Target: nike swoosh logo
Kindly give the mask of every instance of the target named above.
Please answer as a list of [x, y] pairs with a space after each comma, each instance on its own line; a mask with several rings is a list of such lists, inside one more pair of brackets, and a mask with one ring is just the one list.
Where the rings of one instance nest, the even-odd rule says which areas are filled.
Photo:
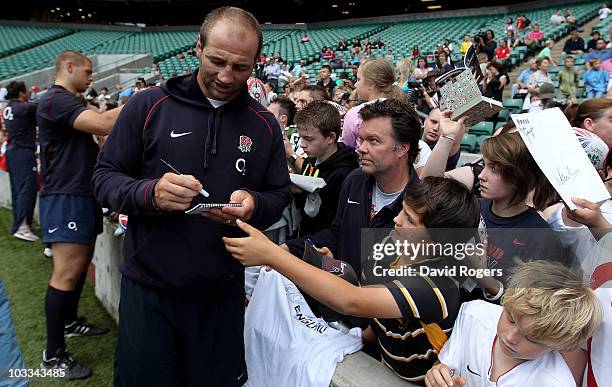
[[53, 233], [58, 230], [58, 227], [52, 229], [48, 229], [48, 232], [49, 234]]
[[467, 370], [471, 373], [480, 377], [481, 377], [481, 375], [471, 370], [469, 364], [467, 366]]
[[349, 204], [360, 204], [359, 202], [353, 201], [350, 199], [348, 199], [347, 202]]
[[176, 138], [191, 134], [193, 133], [191, 132], [175, 133], [173, 129], [170, 134], [171, 138]]

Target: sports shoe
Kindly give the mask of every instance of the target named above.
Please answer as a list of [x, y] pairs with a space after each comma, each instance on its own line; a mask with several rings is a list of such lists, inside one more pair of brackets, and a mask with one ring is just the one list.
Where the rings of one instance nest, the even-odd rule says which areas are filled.
[[52, 256], [52, 249], [48, 247], [46, 247], [43, 251], [44, 256], [48, 258], [52, 258], [53, 254]]
[[80, 316], [80, 318], [65, 326], [64, 335], [65, 339], [66, 338], [81, 336], [95, 336], [102, 335], [110, 331], [106, 328], [93, 325], [94, 324], [87, 323], [86, 318]]
[[12, 235], [15, 236], [13, 237], [26, 241], [34, 242], [38, 240], [39, 238], [28, 229], [20, 229]]
[[79, 363], [71, 357], [69, 353], [65, 350], [58, 350], [55, 357], [47, 359], [46, 349], [43, 351], [42, 358], [42, 362], [39, 366], [43, 369], [50, 370], [57, 370], [53, 375], [57, 374], [57, 378], [62, 378], [70, 380], [77, 379], [84, 379], [89, 377], [92, 373], [91, 369]]

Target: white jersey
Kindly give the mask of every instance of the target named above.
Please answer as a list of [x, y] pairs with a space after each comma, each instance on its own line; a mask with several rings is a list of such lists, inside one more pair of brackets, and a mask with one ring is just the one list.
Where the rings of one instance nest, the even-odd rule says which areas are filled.
[[455, 370], [455, 374], [463, 377], [467, 381], [466, 386], [473, 387], [523, 387], [527, 386], [544, 387], [575, 387], [575, 380], [562, 357], [557, 351], [548, 353], [534, 360], [524, 362], [518, 365], [498, 378], [497, 383], [490, 381], [490, 371], [492, 367], [492, 349], [497, 337], [496, 333], [497, 325], [503, 309], [501, 306], [489, 303], [481, 300], [476, 300], [462, 305], [451, 335], [438, 356], [440, 362]]
[[426, 142], [422, 140], [419, 140], [419, 153], [417, 158], [414, 163], [414, 168], [416, 169], [422, 167], [424, 167], [432, 152], [432, 151]]
[[612, 289], [608, 287], [602, 287], [595, 290], [595, 292], [602, 304], [603, 310], [603, 318], [602, 323], [595, 332], [592, 338], [588, 340], [589, 362], [584, 376], [583, 387], [601, 387], [608, 386], [612, 380], [612, 354], [610, 350], [612, 347]]
[[293, 283], [274, 270], [270, 271], [262, 269], [246, 312], [244, 336], [245, 344], [245, 355], [249, 378], [246, 386], [285, 386], [300, 387], [329, 386], [337, 364], [343, 360], [344, 356], [358, 351], [362, 346], [361, 329], [355, 327], [346, 333], [333, 328], [322, 319], [315, 317], [299, 290]]

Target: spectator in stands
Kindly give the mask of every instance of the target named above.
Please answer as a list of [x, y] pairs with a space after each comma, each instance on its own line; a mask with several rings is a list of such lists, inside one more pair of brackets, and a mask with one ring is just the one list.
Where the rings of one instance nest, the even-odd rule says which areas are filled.
[[504, 31], [506, 34], [510, 31], [514, 31], [515, 27], [514, 28], [514, 23], [512, 17], [508, 17], [504, 26]]
[[565, 16], [563, 16], [562, 12], [563, 11], [559, 9], [551, 16], [550, 21], [551, 24], [556, 25], [561, 24], [566, 22]]
[[608, 49], [605, 40], [601, 38], [597, 40], [596, 46], [596, 50], [590, 52], [586, 55], [585, 60], [587, 69], [590, 69], [592, 59], [599, 59], [600, 62], [602, 62], [612, 58], [612, 49]]
[[75, 51], [64, 51], [58, 55], [55, 64], [55, 84], [41, 98], [36, 111], [36, 120], [39, 128], [43, 179], [39, 202], [41, 231], [43, 242], [51, 244], [54, 265], [45, 299], [45, 309], [47, 329], [47, 345], [42, 354], [43, 361], [41, 367], [48, 369], [63, 369], [67, 379], [82, 379], [91, 375], [91, 369], [80, 364], [67, 353], [64, 337], [101, 335], [109, 330], [92, 325], [77, 315], [79, 301], [94, 247], [97, 234], [102, 233], [102, 215], [100, 207], [93, 196], [91, 181], [99, 149], [92, 135], [108, 135], [122, 109], [118, 108], [101, 113], [85, 107], [83, 101], [75, 95], [84, 92], [92, 80], [92, 61], [84, 55]]
[[301, 60], [297, 63], [295, 65], [291, 71], [294, 77], [299, 77], [300, 75], [300, 73], [304, 68], [306, 64], [306, 63], [303, 59], [299, 59]]
[[445, 39], [443, 45], [443, 47], [449, 56], [453, 53], [454, 49], [454, 45], [453, 44], [449, 39]]
[[330, 100], [329, 94], [327, 93], [326, 89], [320, 86], [316, 85], [306, 85], [299, 90], [296, 94], [296, 99], [295, 104], [298, 111], [302, 110], [307, 104], [313, 101], [320, 100]]
[[477, 45], [477, 51], [485, 53], [487, 56], [488, 61], [491, 61], [495, 55], [495, 50], [497, 47], [497, 43], [494, 38], [495, 38], [493, 30], [488, 29], [485, 34], [485, 37], [478, 37], [475, 41]]
[[353, 48], [359, 47], [359, 48], [363, 47], [361, 45], [360, 39], [356, 38], [354, 38], [352, 42]]
[[381, 41], [381, 37], [380, 36], [376, 36], [375, 40], [372, 44], [372, 48], [375, 49], [381, 49], [385, 47], [385, 46], [384, 42]]
[[538, 53], [537, 58], [548, 58], [550, 62], [550, 63], [553, 67], [557, 67], [557, 63], [556, 62], [552, 57], [551, 49], [554, 45], [554, 41], [552, 39], [548, 39], [545, 43], [545, 47]]
[[509, 48], [513, 48], [517, 47], [520, 43], [520, 39], [516, 36], [514, 31], [512, 30], [511, 30], [507, 32], [505, 40], [506, 40], [506, 44]]
[[413, 73], [414, 77], [418, 82], [418, 80], [422, 80], [426, 78], [429, 70], [430, 70], [426, 57], [422, 56], [420, 56], [417, 60], [417, 65], [414, 70]]
[[583, 39], [579, 35], [578, 31], [575, 29], [571, 31], [571, 35], [569, 39], [565, 42], [563, 50], [567, 54], [582, 54], [585, 49], [585, 44]]
[[336, 47], [336, 51], [344, 51], [348, 50], [348, 44], [345, 38], [341, 38], [338, 42], [338, 43]]
[[327, 46], [323, 46], [320, 51], [319, 54], [320, 59], [323, 59], [324, 55], [326, 54], [328, 50]]
[[271, 84], [267, 82], [264, 86], [266, 90], [267, 100], [267, 104], [262, 104], [262, 106], [266, 106], [270, 104], [269, 103], [273, 101], [277, 98], [277, 94], [274, 91], [274, 85]]
[[470, 46], [473, 44], [473, 40], [471, 36], [467, 34], [465, 36], [464, 34], [464, 39], [460, 46], [460, 47], [459, 51], [461, 55], [465, 55]]
[[372, 47], [372, 43], [370, 42], [370, 38], [368, 37], [366, 37], [364, 41], [364, 45], [363, 46], [364, 50], [369, 51], [371, 51]]
[[301, 44], [309, 42], [310, 38], [308, 34], [304, 34], [300, 41]]
[[576, 89], [579, 83], [579, 76], [577, 72], [573, 66], [574, 66], [575, 61], [574, 57], [570, 55], [565, 57], [564, 62], [564, 67], [560, 70], [558, 74], [559, 88], [560, 93], [567, 101], [572, 97], [576, 97]]
[[469, 302], [462, 305], [451, 335], [439, 354], [440, 363], [427, 372], [426, 385], [431, 387], [496, 385], [563, 386], [576, 386], [576, 381], [561, 354], [578, 350], [591, 336], [602, 322], [602, 306], [581, 273], [573, 272], [561, 264], [539, 261], [521, 264], [513, 274], [509, 282], [509, 286], [503, 297], [502, 306], [491, 304], [481, 300]]
[[351, 74], [350, 74], [348, 79], [352, 82], [353, 88], [357, 81], [357, 76], [359, 65], [359, 63], [355, 64], [351, 64], [350, 68], [351, 70]]
[[334, 69], [341, 69], [345, 67], [345, 64], [343, 54], [339, 54], [339, 55], [331, 59], [330, 58], [329, 65]]
[[591, 52], [597, 50], [597, 43], [601, 38], [599, 31], [593, 31], [591, 34], [591, 38], [587, 43], [587, 52]]
[[577, 127], [589, 130], [594, 133], [603, 140], [610, 149], [612, 149], [612, 99], [602, 98], [590, 99], [583, 102], [580, 105], [574, 104], [566, 108], [565, 113], [573, 127]]
[[294, 117], [296, 112], [296, 108], [294, 103], [288, 98], [284, 96], [279, 96], [273, 101], [269, 103], [268, 109], [275, 117], [278, 122], [281, 129], [284, 133], [287, 127], [293, 124]]
[[612, 11], [605, 2], [602, 6], [602, 7], [598, 12], [600, 21], [601, 20], [603, 20], [607, 18], [610, 14]]
[[7, 96], [8, 92], [7, 88], [4, 86], [0, 85], [0, 101], [5, 101]]
[[332, 69], [329, 65], [322, 65], [319, 75], [319, 81], [317, 82], [317, 86], [324, 88], [329, 96], [333, 95], [333, 90], [335, 86], [335, 82], [331, 79]]
[[[365, 101], [374, 101], [383, 98], [393, 98], [403, 102], [407, 102], [407, 97], [401, 90], [396, 80], [395, 71], [391, 63], [383, 59], [373, 59], [362, 64], [358, 71], [358, 81], [355, 86], [360, 100]], [[346, 145], [353, 148], [358, 149], [361, 143], [360, 130], [362, 122], [358, 111], [373, 102], [369, 102], [352, 108], [345, 114], [341, 140]]]
[[[38, 103], [39, 100], [44, 93], [40, 89], [38, 85], [33, 85], [31, 88], [30, 97], [29, 101], [33, 103]], [[1, 98], [0, 98], [1, 101], [3, 99]]]
[[438, 69], [439, 69], [441, 74], [444, 74], [454, 69], [454, 66], [450, 60], [447, 53], [443, 51], [437, 56], [436, 60]]
[[531, 95], [538, 95], [540, 88], [544, 83], [548, 83], [552, 84], [552, 81], [549, 75], [548, 71], [548, 67], [550, 63], [548, 58], [538, 58], [536, 61], [537, 67], [537, 71], [533, 72], [529, 78], [528, 82], [527, 87], [529, 93], [525, 99], [523, 107], [524, 109], [528, 109], [531, 102]]
[[103, 86], [100, 90], [100, 93], [99, 93], [97, 98], [98, 102], [102, 100], [109, 100], [110, 98], [108, 91], [108, 88], [104, 87]]
[[416, 80], [413, 75], [413, 68], [414, 66], [412, 60], [405, 58], [407, 59], [402, 59], [397, 62], [396, 67], [396, 73], [399, 74], [399, 78], [398, 83], [402, 91], [407, 94], [409, 90], [408, 83], [417, 81]]
[[528, 62], [529, 67], [523, 70], [517, 78], [517, 83], [512, 85], [512, 97], [514, 98], [519, 95], [523, 95], [523, 96], [527, 94], [528, 84], [530, 76], [537, 70], [537, 64], [536, 59], [532, 58]]
[[283, 86], [287, 83], [294, 78], [292, 73], [289, 71], [289, 67], [288, 63], [282, 63], [281, 67], [281, 71], [279, 77], [279, 86]]
[[327, 47], [326, 52], [323, 54], [322, 59], [330, 60], [331, 59], [335, 58], [335, 54], [333, 51], [331, 47]]
[[340, 192], [344, 179], [355, 169], [359, 167], [357, 154], [354, 149], [349, 147], [338, 141], [341, 129], [341, 119], [337, 109], [325, 101], [316, 101], [309, 104], [295, 115], [295, 120], [300, 138], [300, 145], [307, 156], [301, 167], [297, 172], [305, 176], [315, 176], [325, 180], [326, 186], [315, 193], [299, 193], [295, 198], [297, 206], [302, 210], [302, 219], [300, 223], [298, 236], [312, 235], [330, 226], [333, 221], [337, 211]]
[[499, 46], [495, 51], [495, 60], [498, 61], [503, 64], [509, 59], [510, 55], [510, 50], [507, 45], [507, 41], [505, 39], [501, 39], [500, 41], [499, 39]]
[[394, 54], [392, 49], [388, 49], [386, 56], [385, 54], [385, 59], [393, 63], [395, 58]]
[[424, 121], [423, 128], [423, 134], [422, 139], [432, 151], [439, 141], [446, 141], [453, 142], [445, 155], [446, 163], [445, 171], [454, 170], [460, 158], [461, 152], [460, 148], [461, 140], [444, 134], [440, 129], [440, 122], [443, 117], [442, 113], [439, 108], [433, 108]]
[[281, 70], [280, 66], [274, 58], [269, 58], [269, 63], [264, 70], [266, 77], [266, 82], [272, 85], [274, 90], [276, 90]]
[[359, 47], [355, 47], [351, 53], [351, 62], [350, 60], [351, 65], [359, 65], [359, 64], [361, 61], [363, 55], [360, 48]]
[[419, 57], [420, 53], [418, 45], [414, 45], [412, 51], [412, 57], [415, 58]]
[[585, 73], [583, 78], [586, 89], [588, 99], [595, 98], [601, 98], [605, 96], [607, 89], [609, 78], [608, 72], [600, 68], [601, 62], [599, 58], [594, 58], [589, 61], [590, 69]]
[[3, 111], [4, 125], [8, 135], [6, 150], [6, 163], [9, 174], [11, 195], [11, 205], [13, 217], [13, 222], [10, 233], [16, 238], [27, 241], [33, 242], [39, 239], [32, 231], [33, 214], [36, 201], [37, 187], [35, 148], [36, 132], [36, 104], [28, 102], [29, 96], [24, 82], [11, 81], [7, 86], [7, 96], [8, 102]]
[[531, 21], [524, 15], [520, 15], [517, 19], [517, 28], [518, 32], [521, 32], [528, 29], [531, 29]]
[[494, 99], [500, 102], [502, 102], [503, 91], [506, 84], [508, 84], [509, 78], [507, 74], [503, 70], [502, 65], [498, 62], [490, 62], [487, 66], [487, 74], [484, 80], [484, 94], [486, 97]]
[[532, 31], [528, 33], [525, 37], [524, 41], [525, 43], [529, 48], [530, 49], [534, 49], [540, 46], [541, 42], [544, 38], [544, 34], [540, 30], [540, 25], [538, 24], [534, 24]]
[[565, 18], [568, 25], [573, 28], [576, 28], [577, 22], [577, 20], [572, 10], [570, 9], [568, 9], [566, 13], [566, 17]]

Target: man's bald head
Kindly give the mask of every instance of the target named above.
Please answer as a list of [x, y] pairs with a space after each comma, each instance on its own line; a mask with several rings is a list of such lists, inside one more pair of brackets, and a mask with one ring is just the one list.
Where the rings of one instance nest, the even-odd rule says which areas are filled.
[[257, 51], [254, 57], [257, 57], [261, 51], [263, 43], [263, 35], [259, 24], [255, 17], [249, 12], [236, 7], [226, 7], [228, 6], [215, 9], [206, 15], [200, 30], [200, 45], [203, 49], [206, 45], [208, 35], [216, 23], [222, 20], [229, 20], [233, 23], [230, 24], [237, 29], [244, 29], [249, 28], [256, 33], [258, 41]]

